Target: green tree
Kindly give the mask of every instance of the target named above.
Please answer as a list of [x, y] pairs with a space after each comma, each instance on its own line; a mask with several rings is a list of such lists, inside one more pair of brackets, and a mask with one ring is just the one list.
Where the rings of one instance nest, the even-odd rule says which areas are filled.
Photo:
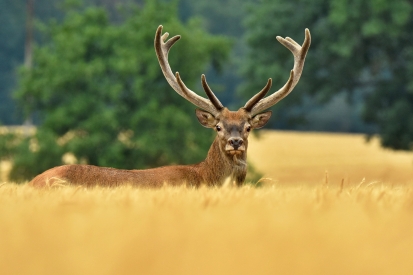
[[[17, 78], [16, 70], [20, 64], [22, 64], [24, 59], [27, 11], [27, 0], [20, 0], [8, 1], [0, 0], [0, 122], [6, 125], [14, 125], [23, 123], [24, 118], [12, 98], [12, 93], [16, 86]], [[34, 7], [34, 16], [37, 18], [47, 19], [60, 16], [60, 12], [58, 12], [57, 6], [61, 5], [66, 0], [36, 0]], [[37, 34], [35, 32], [36, 40], [38, 40]]]
[[11, 92], [12, 88], [15, 84], [15, 79], [14, 70], [16, 65], [21, 63], [23, 59], [24, 49], [24, 17], [25, 7], [23, 1], [2, 1], [0, 4], [0, 123], [10, 124], [17, 123], [16, 109], [11, 97]]
[[233, 39], [234, 43], [231, 53], [231, 57], [223, 69], [222, 73], [218, 74], [213, 70], [208, 70], [208, 79], [216, 81], [216, 85], [212, 87], [214, 91], [219, 97], [221, 102], [226, 106], [239, 108], [242, 103], [236, 92], [237, 86], [242, 83], [242, 79], [237, 71], [240, 62], [245, 54], [246, 45], [241, 38], [245, 31], [244, 27], [241, 23], [246, 14], [246, 10], [244, 7], [247, 1], [241, 0], [200, 0], [196, 1], [188, 0], [179, 0], [179, 7], [180, 17], [185, 21], [194, 16], [198, 16], [202, 19], [202, 23], [208, 31], [213, 34], [225, 35]]
[[247, 98], [262, 87], [268, 77], [273, 77], [275, 84], [283, 85], [288, 77], [288, 73], [292, 66], [292, 57], [286, 49], [278, 44], [275, 35], [290, 36], [301, 44], [304, 37], [304, 29], [309, 28], [313, 38], [302, 77], [294, 92], [279, 104], [275, 110], [275, 119], [272, 126], [287, 127], [290, 122], [296, 123], [295, 118], [301, 119], [305, 114], [297, 115], [297, 108], [291, 108], [291, 104], [305, 103], [305, 101], [323, 102], [340, 93], [346, 93], [354, 105], [358, 102], [364, 102], [363, 116], [366, 122], [378, 124], [378, 131], [384, 146], [399, 149], [409, 149], [413, 136], [413, 125], [408, 118], [413, 117], [413, 85], [412, 72], [413, 38], [411, 31], [413, 24], [413, 5], [411, 1], [353, 0], [347, 1], [335, 0], [331, 1], [323, 0], [296, 0], [292, 1], [282, 0], [262, 0], [256, 5], [251, 5], [249, 15], [246, 21], [247, 32], [245, 38], [250, 49], [247, 59], [242, 68], [242, 72], [247, 82], [240, 92]]
[[127, 169], [152, 167], [174, 163], [185, 163], [199, 161], [204, 157], [211, 141], [211, 132], [201, 131], [194, 115], [194, 107], [174, 92], [168, 85], [159, 67], [153, 47], [153, 42], [156, 28], [160, 23], [168, 33], [182, 35], [183, 39], [174, 46], [169, 57], [172, 68], [179, 71], [188, 86], [197, 88], [201, 73], [210, 62], [219, 66], [227, 57], [231, 45], [227, 39], [205, 33], [197, 21], [191, 20], [184, 26], [178, 19], [176, 6], [162, 1], [147, 1], [144, 5], [127, 10], [127, 20], [116, 25], [110, 23], [107, 11], [101, 8], [90, 7], [80, 12], [73, 10], [69, 11], [62, 23], [54, 23], [44, 29], [51, 39], [34, 52], [34, 68], [30, 71], [22, 69], [19, 88], [15, 94], [27, 113], [33, 113], [42, 120], [35, 137], [22, 141], [14, 158], [14, 165], [11, 174], [12, 179], [21, 181], [52, 167], [63, 163], [62, 157], [69, 152], [73, 153], [79, 162]]

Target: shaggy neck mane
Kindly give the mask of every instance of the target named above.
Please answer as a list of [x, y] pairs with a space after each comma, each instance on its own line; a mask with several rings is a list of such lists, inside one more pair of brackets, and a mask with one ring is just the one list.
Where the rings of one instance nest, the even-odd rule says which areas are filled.
[[205, 161], [200, 163], [201, 168], [205, 176], [204, 181], [217, 184], [222, 184], [226, 179], [230, 177], [232, 182], [234, 180], [237, 185], [242, 183], [245, 179], [247, 168], [247, 164], [246, 159], [247, 155], [245, 150], [241, 155], [229, 155], [221, 148], [219, 139], [220, 138], [216, 137], [209, 150]]

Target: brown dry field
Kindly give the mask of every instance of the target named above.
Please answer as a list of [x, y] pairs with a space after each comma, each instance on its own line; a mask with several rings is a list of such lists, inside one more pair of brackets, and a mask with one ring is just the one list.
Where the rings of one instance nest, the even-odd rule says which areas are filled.
[[413, 152], [387, 150], [380, 147], [379, 140], [375, 137], [369, 142], [365, 142], [365, 136], [361, 134], [347, 134], [275, 131], [261, 131], [259, 139], [252, 137], [248, 151], [249, 161], [261, 172], [272, 181], [284, 186], [294, 184], [318, 184], [325, 181], [326, 174], [330, 184], [341, 184], [342, 179], [347, 184], [357, 184], [363, 181], [390, 184], [413, 184]]
[[366, 144], [361, 135], [351, 135], [281, 132], [264, 132], [260, 140], [251, 139], [249, 158], [259, 170], [272, 179], [263, 180], [264, 186], [258, 189], [249, 185], [239, 188], [230, 187], [193, 189], [184, 187], [149, 190], [127, 187], [86, 189], [82, 187], [61, 187], [39, 190], [27, 186], [10, 183], [0, 183], [0, 274], [224, 274], [413, 274], [413, 264], [411, 253], [413, 249], [413, 185], [410, 180], [413, 167], [413, 154], [381, 150], [376, 141]]

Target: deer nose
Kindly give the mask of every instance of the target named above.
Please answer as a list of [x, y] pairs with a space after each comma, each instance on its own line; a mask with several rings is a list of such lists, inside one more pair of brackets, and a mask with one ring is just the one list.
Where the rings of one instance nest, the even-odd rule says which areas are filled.
[[235, 150], [236, 150], [243, 144], [243, 140], [240, 138], [230, 138], [228, 141], [228, 142], [234, 149]]

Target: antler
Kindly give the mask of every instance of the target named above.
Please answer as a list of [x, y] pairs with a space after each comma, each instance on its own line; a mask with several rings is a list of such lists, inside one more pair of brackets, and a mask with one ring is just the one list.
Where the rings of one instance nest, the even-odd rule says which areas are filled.
[[160, 25], [157, 29], [154, 43], [155, 49], [160, 66], [164, 75], [166, 79], [170, 85], [177, 93], [196, 106], [209, 112], [215, 116], [224, 107], [209, 87], [203, 74], [201, 79], [203, 87], [207, 95], [210, 100], [204, 98], [198, 95], [191, 90], [187, 88], [181, 79], [179, 74], [177, 71], [176, 76], [172, 73], [172, 71], [168, 61], [168, 54], [171, 47], [180, 39], [179, 35], [173, 37], [168, 40], [167, 41], [168, 33], [162, 34], [163, 25]]
[[263, 111], [269, 108], [277, 103], [285, 97], [291, 92], [298, 82], [301, 76], [306, 56], [311, 43], [311, 37], [309, 29], [305, 29], [305, 39], [303, 45], [301, 46], [296, 42], [292, 39], [288, 37], [284, 38], [278, 36], [276, 37], [278, 41], [292, 52], [294, 56], [294, 66], [290, 73], [290, 76], [286, 84], [280, 89], [276, 92], [269, 96], [264, 99], [262, 99], [268, 91], [271, 86], [270, 79], [264, 89], [249, 100], [244, 107], [247, 111], [251, 112], [251, 115], [254, 115]]

